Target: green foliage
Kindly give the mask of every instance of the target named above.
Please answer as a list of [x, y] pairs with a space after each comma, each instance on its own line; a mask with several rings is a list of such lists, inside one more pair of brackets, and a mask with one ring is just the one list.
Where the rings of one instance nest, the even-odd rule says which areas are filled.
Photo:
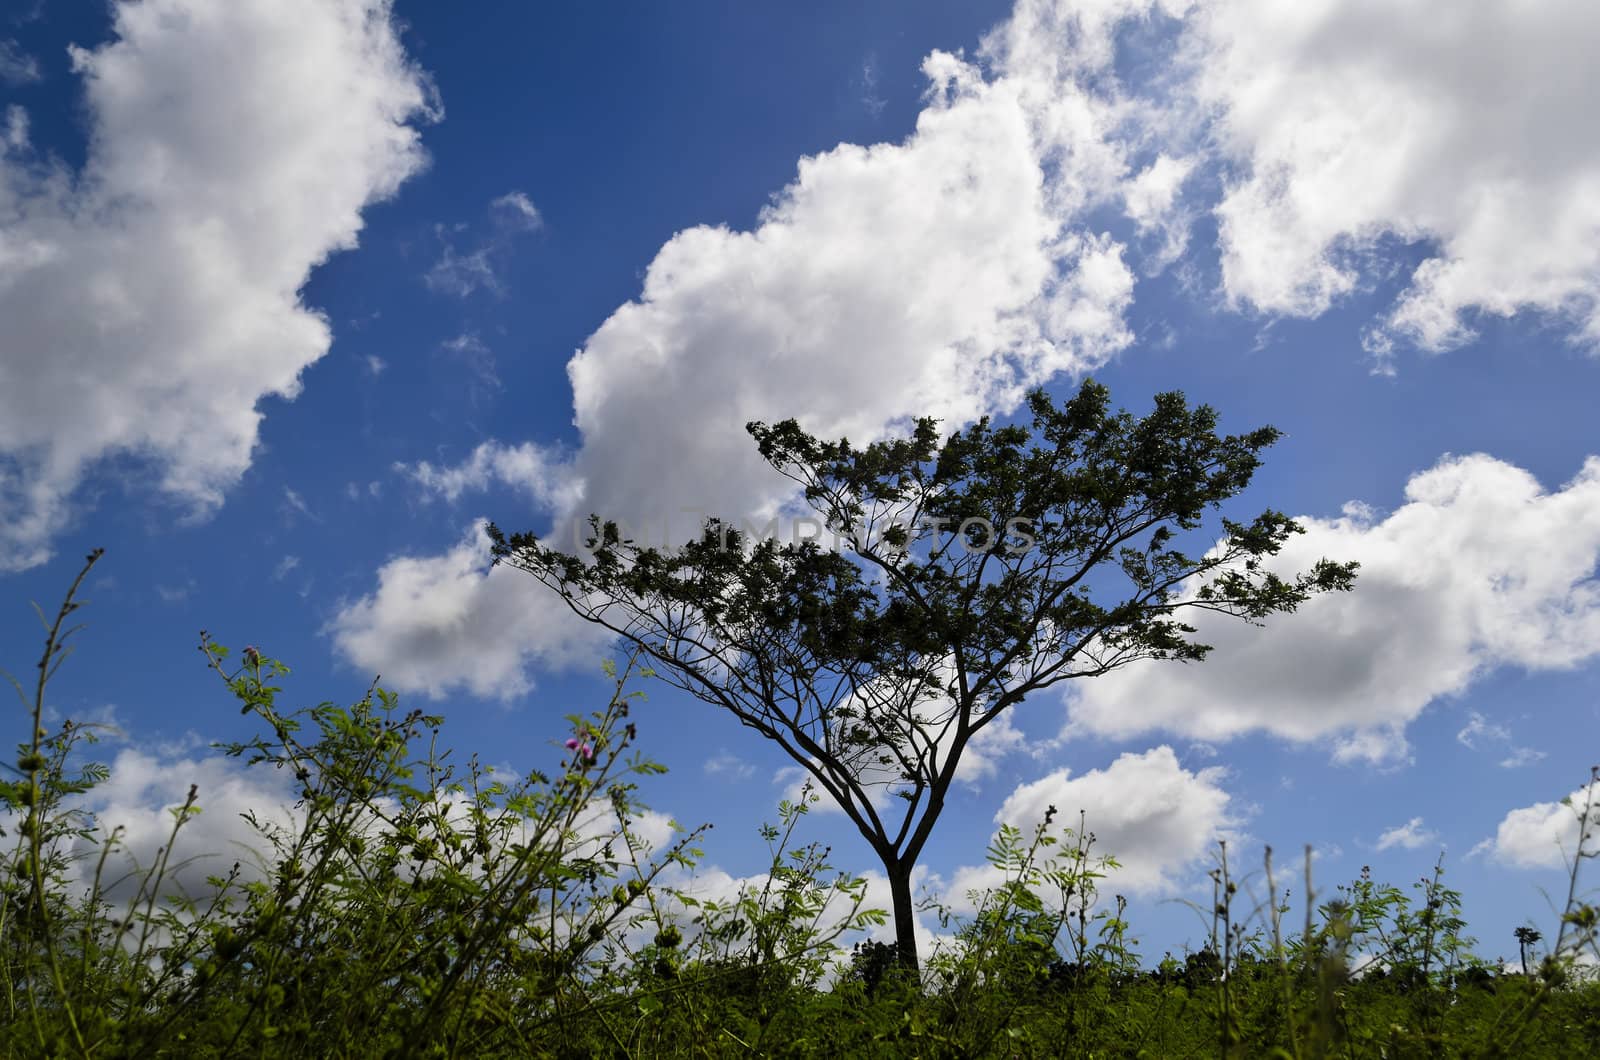
[[[1523, 974], [1477, 959], [1441, 865], [1406, 891], [1363, 874], [1319, 902], [1306, 866], [1303, 931], [1285, 931], [1293, 906], [1266, 856], [1266, 900], [1249, 909], [1220, 846], [1207, 946], [1144, 968], [1120, 897], [1100, 892], [1116, 862], [1097, 853], [1085, 822], [1056, 831], [1053, 810], [1032, 834], [1002, 827], [987, 854], [999, 882], [973, 895], [968, 913], [935, 907], [943, 936], [919, 974], [910, 973], [893, 943], [843, 941], [887, 919], [866, 905], [866, 882], [832, 868], [828, 849], [798, 841], [811, 790], [761, 830], [770, 855], [765, 873], [718, 897], [662, 873], [695, 866], [699, 830], [654, 853], [637, 834], [639, 781], [662, 770], [634, 750], [632, 664], [609, 671], [616, 688], [603, 710], [567, 718], [571, 734], [550, 771], [504, 780], [472, 759], [457, 768], [438, 744], [441, 721], [376, 688], [352, 706], [279, 707], [288, 668], [254, 648], [231, 654], [202, 634], [204, 657], [261, 734], [222, 749], [248, 766], [293, 779], [296, 802], [290, 821], [252, 817], [261, 857], [212, 877], [201, 894], [176, 886], [186, 828], [205, 803], [192, 787], [152, 864], [119, 881], [120, 839], [84, 807], [107, 769], [80, 761], [96, 733], [69, 721], [47, 729], [46, 686], [68, 650], [80, 577], [47, 632], [38, 681], [18, 688], [30, 728], [0, 792], [0, 1055], [8, 1057], [734, 1057], [755, 1056], [906, 1057], [1566, 1057], [1600, 1054], [1600, 987], [1579, 955], [1596, 955], [1596, 912], [1576, 895], [1581, 845], [1555, 943], [1530, 926], [1516, 930]], [[1586, 831], [1595, 807], [1593, 783], [1576, 813]]]
[[[288, 667], [250, 647], [231, 668], [228, 651], [202, 634], [204, 657], [263, 735], [222, 749], [227, 754], [293, 779], [296, 798], [292, 825], [247, 815], [262, 848], [259, 867], [236, 863], [202, 898], [181, 893], [171, 875], [184, 826], [201, 809], [196, 790], [178, 809], [155, 864], [137, 873], [132, 899], [114, 908], [103, 879], [120, 842], [72, 800], [106, 777], [104, 768], [69, 769], [70, 754], [90, 734], [69, 721], [55, 734], [43, 730], [45, 681], [63, 650], [62, 621], [76, 609], [76, 584], [48, 638], [41, 678], [30, 704], [35, 738], [25, 746], [6, 801], [26, 809], [0, 885], [0, 972], [7, 987], [0, 1054], [231, 1056], [243, 1053], [292, 1056], [521, 1054], [597, 1005], [589, 984], [605, 977], [632, 916], [665, 865], [691, 862], [695, 831], [654, 859], [633, 828], [640, 809], [634, 779], [662, 771], [634, 751], [625, 670], [604, 710], [568, 719], [573, 734], [555, 772], [504, 783], [474, 759], [458, 769], [437, 743], [441, 718], [399, 708], [395, 696], [379, 688], [348, 708], [330, 702], [295, 712], [277, 705]], [[85, 893], [78, 897], [84, 848], [95, 854]]]

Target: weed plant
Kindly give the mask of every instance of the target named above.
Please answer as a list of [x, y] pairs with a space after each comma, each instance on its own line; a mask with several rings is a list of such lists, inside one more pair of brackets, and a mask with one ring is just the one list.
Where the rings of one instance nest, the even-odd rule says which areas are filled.
[[[1085, 820], [1058, 830], [1054, 809], [1032, 835], [1002, 827], [987, 854], [1003, 883], [971, 897], [967, 913], [928, 904], [945, 935], [913, 982], [888, 943], [856, 940], [886, 919], [867, 905], [866, 881], [833, 868], [829, 849], [797, 841], [812, 794], [779, 806], [778, 822], [763, 828], [768, 870], [727, 898], [711, 899], [690, 884], [705, 829], [680, 830], [658, 851], [643, 838], [640, 784], [663, 769], [636, 751], [634, 660], [609, 670], [615, 690], [601, 710], [568, 717], [565, 745], [550, 769], [504, 778], [472, 758], [458, 765], [440, 743], [441, 721], [375, 686], [355, 705], [280, 706], [287, 666], [252, 647], [234, 655], [202, 633], [203, 659], [258, 728], [256, 737], [219, 748], [249, 766], [292, 778], [295, 802], [288, 818], [246, 815], [258, 851], [186, 893], [179, 871], [206, 851], [187, 851], [184, 836], [206, 795], [191, 787], [151, 864], [132, 867], [122, 836], [88, 809], [109, 770], [86, 759], [98, 737], [93, 725], [49, 721], [48, 685], [70, 652], [79, 591], [100, 553], [91, 555], [53, 617], [41, 612], [46, 642], [33, 679], [15, 684], [28, 726], [12, 771], [0, 787], [0, 1057], [658, 1057], [662, 1056], [1009, 1057], [1570, 1057], [1600, 1055], [1599, 915], [1579, 892], [1586, 842], [1572, 853], [1567, 898], [1551, 942], [1531, 924], [1517, 930], [1518, 963], [1508, 966], [1477, 957], [1442, 863], [1407, 890], [1361, 876], [1317, 900], [1308, 848], [1298, 908], [1268, 852], [1261, 873], [1242, 881], [1219, 846], [1204, 945], [1146, 964], [1119, 896], [1100, 892], [1114, 859], [1096, 854]], [[1576, 813], [1584, 841], [1594, 826], [1597, 773]]]

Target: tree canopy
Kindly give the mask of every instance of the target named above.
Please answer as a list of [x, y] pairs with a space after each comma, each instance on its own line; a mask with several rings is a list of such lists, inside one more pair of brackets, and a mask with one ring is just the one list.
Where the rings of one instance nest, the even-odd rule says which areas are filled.
[[911, 876], [973, 739], [1009, 709], [1036, 692], [1072, 679], [1097, 676], [1140, 659], [1200, 661], [1209, 651], [1185, 616], [1203, 610], [1254, 622], [1294, 609], [1315, 594], [1351, 588], [1357, 564], [1326, 560], [1286, 577], [1266, 563], [1301, 526], [1270, 508], [1246, 523], [1220, 517], [1221, 536], [1201, 537], [1198, 549], [1179, 548], [1208, 514], [1247, 488], [1277, 429], [1219, 436], [1215, 410], [1165, 392], [1143, 418], [1111, 409], [1108, 389], [1090, 379], [1060, 407], [1042, 390], [1028, 396], [1031, 425], [995, 425], [987, 418], [944, 437], [931, 417], [918, 420], [909, 435], [861, 446], [815, 438], [793, 421], [747, 425], [764, 459], [797, 484], [833, 539], [783, 539], [743, 520], [710, 519], [696, 538], [677, 549], [648, 547], [626, 538], [617, 523], [591, 515], [588, 547], [576, 555], [490, 525], [495, 559], [533, 574], [582, 617], [608, 629], [652, 657], [662, 677], [777, 743], [849, 817], [883, 863], [893, 897], [898, 953], [910, 967], [916, 962]]

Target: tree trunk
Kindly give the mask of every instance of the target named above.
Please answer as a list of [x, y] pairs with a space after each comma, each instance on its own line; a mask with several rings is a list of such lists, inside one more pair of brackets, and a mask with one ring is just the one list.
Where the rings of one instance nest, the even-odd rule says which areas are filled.
[[914, 982], [919, 982], [919, 966], [915, 927], [916, 923], [911, 884], [913, 862], [908, 859], [899, 863], [885, 865], [891, 892], [896, 940], [896, 957], [900, 966]]

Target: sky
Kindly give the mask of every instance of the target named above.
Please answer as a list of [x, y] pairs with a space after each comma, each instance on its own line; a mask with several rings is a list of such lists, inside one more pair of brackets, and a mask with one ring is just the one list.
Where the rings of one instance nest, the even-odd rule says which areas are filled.
[[[1600, 440], [1592, 410], [1600, 372], [1600, 8], [1586, 0], [1438, 4], [1419, 0], [1072, 0], [536, 5], [485, 2], [462, 11], [403, 0], [37, 0], [0, 14], [0, 666], [28, 673], [41, 637], [28, 601], [53, 606], [91, 547], [108, 550], [86, 589], [88, 627], [52, 692], [56, 715], [115, 726], [97, 752], [114, 772], [96, 807], [147, 847], [193, 781], [207, 810], [188, 842], [220, 850], [242, 835], [238, 812], [282, 806], [285, 787], [210, 750], [251, 730], [194, 650], [199, 632], [288, 661], [292, 702], [355, 701], [373, 679], [446, 718], [446, 743], [520, 772], [556, 763], [567, 715], [602, 705], [609, 646], [526, 574], [489, 566], [482, 524], [543, 533], [588, 510], [687, 535], [697, 515], [792, 511], [792, 485], [762, 464], [742, 424], [793, 417], [823, 437], [889, 438], [913, 417], [1009, 420], [1032, 387], [1064, 398], [1091, 374], [1135, 413], [1169, 389], [1217, 407], [1227, 431], [1273, 424], [1285, 432], [1233, 514], [1280, 508], [1306, 526], [1281, 558], [1287, 570], [1327, 557], [1363, 564], [1356, 589], [1260, 627], [1201, 623], [1214, 652], [1202, 665], [1144, 663], [1026, 701], [968, 762], [926, 856], [922, 885], [960, 909], [997, 823], [1031, 824], [1048, 804], [1085, 812], [1149, 960], [1203, 944], [1215, 840], [1248, 873], [1271, 844], [1281, 865], [1311, 844], [1322, 897], [1363, 870], [1405, 887], [1442, 860], [1485, 956], [1515, 955], [1514, 926], [1553, 928], [1577, 834], [1566, 806], [1600, 756]], [[702, 884], [726, 889], [764, 868], [757, 827], [795, 787], [783, 755], [711, 708], [645, 680], [639, 746], [671, 770], [644, 787], [655, 829], [710, 822]], [[856, 873], [877, 865], [841, 815], [818, 806], [803, 828]]]

